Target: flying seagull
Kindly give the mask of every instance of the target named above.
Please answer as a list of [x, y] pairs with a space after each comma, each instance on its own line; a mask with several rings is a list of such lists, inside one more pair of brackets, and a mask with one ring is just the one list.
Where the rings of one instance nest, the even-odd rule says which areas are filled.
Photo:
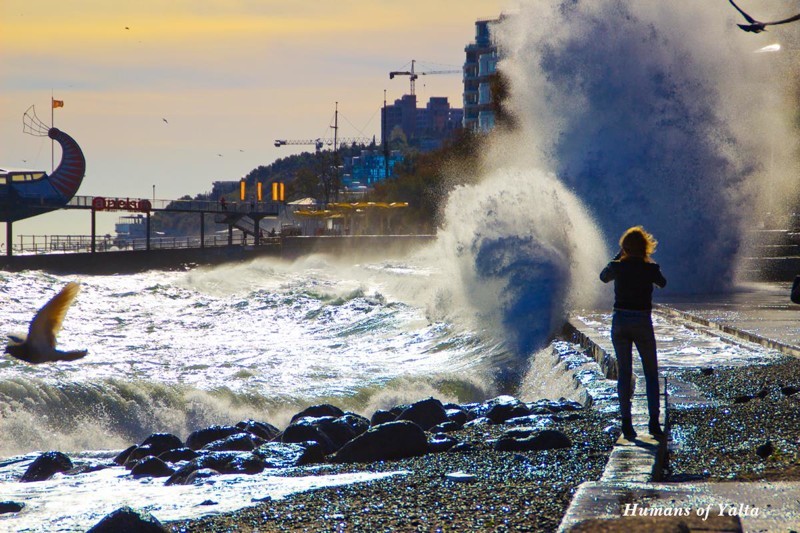
[[168, 122], [166, 118], [162, 118], [163, 122], [167, 123], [168, 125]]
[[86, 350], [64, 352], [55, 349], [56, 338], [68, 309], [79, 291], [80, 287], [76, 282], [70, 282], [64, 288], [36, 313], [29, 327], [28, 335], [8, 334], [10, 340], [5, 348], [5, 352], [14, 357], [32, 364], [38, 364], [57, 361], [70, 361], [82, 358], [88, 354]]
[[800, 14], [778, 21], [766, 22], [761, 22], [754, 19], [735, 4], [733, 0], [729, 0], [730, 4], [746, 19], [749, 24], [737, 24], [743, 31], [755, 33], [766, 31], [766, 26], [782, 24], [800, 20]]

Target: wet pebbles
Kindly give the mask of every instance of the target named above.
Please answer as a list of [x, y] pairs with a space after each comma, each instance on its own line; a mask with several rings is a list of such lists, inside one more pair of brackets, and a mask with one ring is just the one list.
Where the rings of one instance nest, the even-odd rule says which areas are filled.
[[800, 480], [800, 376], [800, 359], [783, 358], [775, 363], [745, 367], [704, 369], [684, 371], [679, 377], [694, 384], [715, 406], [674, 410], [670, 412], [673, 442], [670, 453], [670, 474], [667, 480], [676, 481], [701, 479], [712, 481], [737, 480]]

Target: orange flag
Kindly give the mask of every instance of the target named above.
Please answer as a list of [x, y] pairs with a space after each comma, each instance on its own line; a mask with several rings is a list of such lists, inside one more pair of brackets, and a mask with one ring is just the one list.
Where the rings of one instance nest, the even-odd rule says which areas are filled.
[[53, 99], [52, 102], [52, 106], [54, 109], [64, 107], [64, 101], [62, 100], [57, 100]]

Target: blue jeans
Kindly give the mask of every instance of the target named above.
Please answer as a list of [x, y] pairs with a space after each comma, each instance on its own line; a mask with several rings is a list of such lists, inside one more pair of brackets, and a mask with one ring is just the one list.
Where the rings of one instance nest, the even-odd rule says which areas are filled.
[[621, 418], [631, 418], [631, 399], [633, 394], [632, 379], [632, 346], [635, 345], [640, 356], [644, 372], [649, 415], [651, 420], [659, 420], [659, 393], [658, 370], [656, 343], [650, 311], [620, 310], [615, 309], [613, 314], [611, 336], [617, 359], [618, 379], [617, 386]]

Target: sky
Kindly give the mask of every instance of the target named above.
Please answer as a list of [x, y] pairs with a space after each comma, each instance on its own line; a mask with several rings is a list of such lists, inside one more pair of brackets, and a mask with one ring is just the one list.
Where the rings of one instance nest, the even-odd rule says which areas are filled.
[[[274, 139], [311, 139], [331, 136], [335, 106], [338, 101], [340, 137], [380, 137], [380, 114], [385, 90], [389, 104], [409, 91], [409, 77], [388, 78], [391, 70], [408, 70], [412, 59], [418, 60], [417, 71], [460, 69], [464, 61], [464, 46], [473, 40], [476, 19], [495, 18], [509, 7], [509, 0], [344, 0], [313, 2], [290, 0], [80, 0], [3, 0], [0, 4], [0, 167], [51, 170], [51, 140], [23, 134], [22, 115], [32, 104], [45, 124], [51, 121], [51, 96], [65, 104], [53, 112], [53, 124], [72, 136], [84, 150], [88, 168], [79, 195], [142, 198], [155, 198], [171, 199], [210, 191], [214, 181], [237, 180], [258, 166], [314, 147], [296, 146], [273, 147]], [[14, 239], [19, 235], [90, 234], [88, 211], [56, 212], [13, 223]], [[423, 104], [432, 96], [448, 96], [451, 104], [461, 108], [462, 83], [459, 74], [423, 75], [417, 82], [418, 101]], [[98, 216], [98, 233], [110, 233], [121, 212]]]

